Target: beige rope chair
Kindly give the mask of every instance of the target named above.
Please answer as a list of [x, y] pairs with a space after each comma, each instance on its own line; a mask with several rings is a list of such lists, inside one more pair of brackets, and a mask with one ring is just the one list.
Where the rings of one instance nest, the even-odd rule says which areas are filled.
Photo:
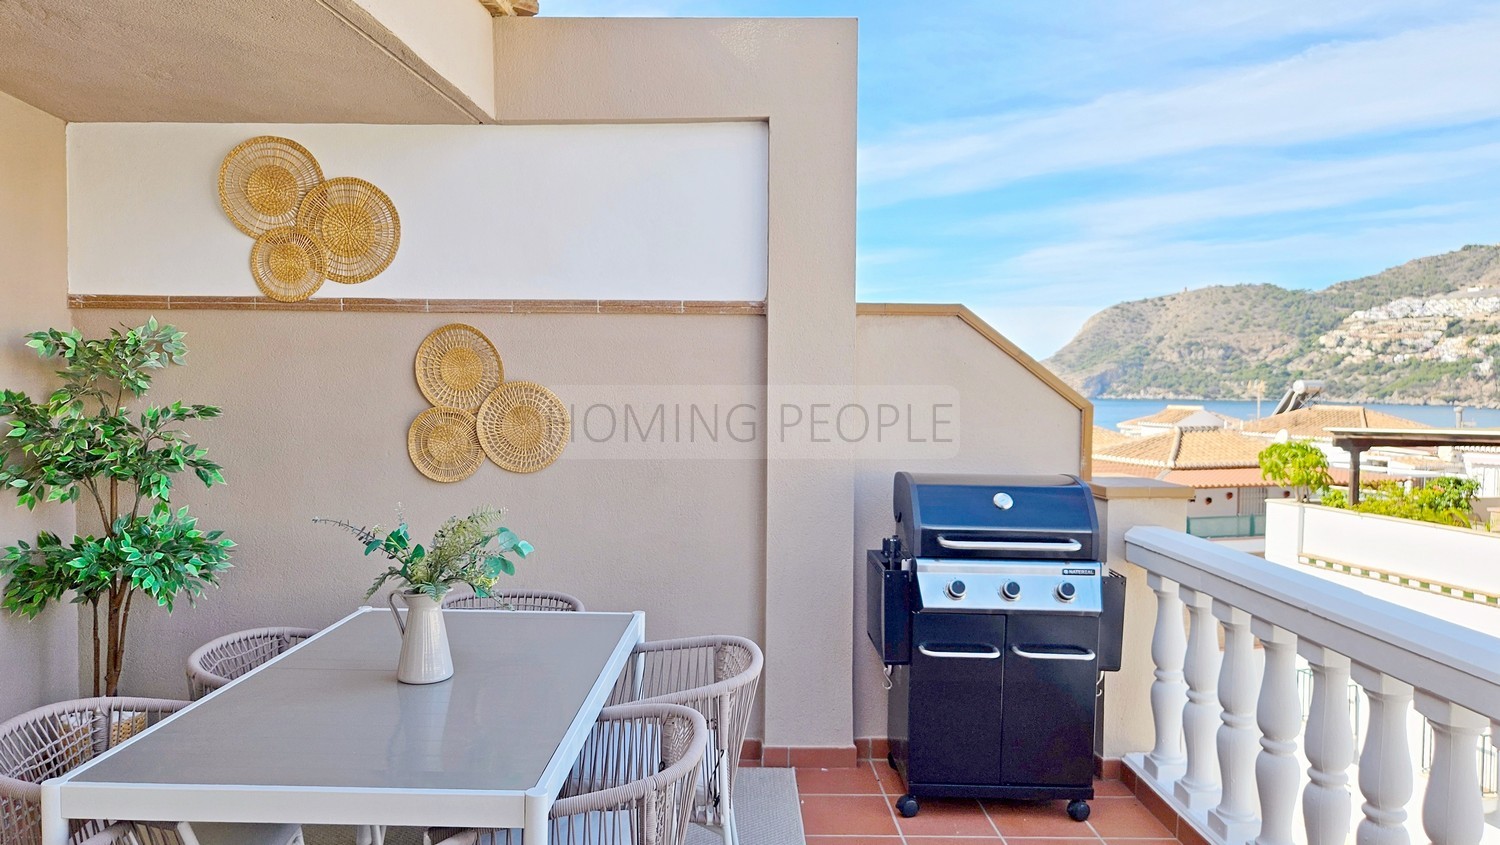
[[748, 639], [729, 636], [709, 636], [641, 643], [615, 687], [608, 703], [664, 703], [689, 706], [704, 716], [711, 736], [694, 808], [693, 821], [720, 829], [727, 845], [737, 845], [738, 839], [732, 796], [743, 744], [763, 665], [761, 648]]
[[[698, 773], [707, 747], [708, 729], [702, 715], [690, 708], [667, 704], [638, 704], [603, 709], [549, 814], [549, 843], [571, 845], [682, 845], [686, 841]], [[510, 845], [513, 831], [433, 829], [425, 836], [426, 845]]]
[[[0, 845], [38, 845], [41, 840], [41, 782], [71, 771], [186, 706], [190, 702], [158, 699], [111, 697], [67, 701], [34, 709], [0, 724]], [[297, 825], [136, 824], [124, 822], [112, 824], [95, 820], [71, 821], [71, 841], [77, 845], [209, 845], [232, 842], [262, 845], [300, 845], [303, 839]]]
[[267, 662], [317, 633], [315, 629], [277, 627], [243, 630], [218, 638], [198, 648], [189, 658], [186, 671], [191, 699], [197, 700]]
[[446, 609], [492, 609], [538, 611], [564, 611], [583, 612], [585, 608], [581, 600], [569, 594], [555, 591], [517, 591], [498, 591], [485, 598], [470, 594], [450, 595], [443, 600], [442, 607]]

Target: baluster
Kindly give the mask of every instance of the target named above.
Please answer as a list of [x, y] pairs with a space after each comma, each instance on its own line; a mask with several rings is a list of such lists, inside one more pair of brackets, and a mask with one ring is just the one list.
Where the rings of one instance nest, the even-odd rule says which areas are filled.
[[1179, 594], [1188, 608], [1190, 622], [1184, 675], [1188, 684], [1187, 701], [1182, 716], [1187, 756], [1186, 772], [1175, 784], [1174, 795], [1190, 811], [1204, 810], [1216, 804], [1219, 790], [1215, 730], [1220, 718], [1216, 688], [1219, 652], [1216, 623], [1211, 614], [1212, 598], [1206, 594], [1179, 585]]
[[[1500, 719], [1491, 723], [1490, 734], [1490, 739], [1491, 745], [1495, 747], [1497, 755], [1500, 755]], [[1487, 823], [1494, 827], [1500, 827], [1500, 804], [1497, 804], [1497, 808], [1487, 816]]]
[[1257, 711], [1257, 722], [1262, 735], [1255, 770], [1260, 802], [1261, 826], [1255, 845], [1293, 845], [1295, 806], [1300, 777], [1300, 767], [1296, 757], [1297, 739], [1301, 726], [1300, 700], [1296, 684], [1296, 634], [1256, 618], [1252, 624], [1253, 631], [1263, 645], [1265, 661]]
[[1256, 812], [1254, 774], [1256, 739], [1255, 717], [1256, 681], [1254, 670], [1253, 640], [1248, 613], [1215, 599], [1212, 603], [1212, 615], [1223, 624], [1225, 635], [1225, 650], [1218, 678], [1218, 698], [1222, 707], [1221, 722], [1216, 738], [1222, 787], [1220, 803], [1208, 815], [1208, 828], [1228, 843], [1245, 843], [1256, 834], [1259, 822]]
[[1488, 721], [1478, 714], [1422, 691], [1416, 691], [1416, 710], [1433, 726], [1434, 751], [1423, 808], [1423, 829], [1435, 845], [1476, 845], [1483, 836], [1484, 821], [1477, 762], [1478, 737]]
[[1356, 830], [1356, 845], [1409, 845], [1410, 839], [1405, 827], [1407, 816], [1405, 808], [1413, 793], [1412, 760], [1407, 733], [1408, 711], [1414, 693], [1411, 686], [1370, 667], [1355, 663], [1352, 669], [1353, 679], [1364, 689], [1370, 705], [1367, 734], [1359, 760], [1358, 784], [1365, 800], [1362, 806], [1364, 816]]
[[1151, 654], [1156, 668], [1150, 696], [1155, 730], [1155, 747], [1144, 759], [1143, 766], [1147, 775], [1161, 785], [1170, 784], [1183, 774], [1187, 762], [1182, 749], [1182, 718], [1187, 689], [1182, 669], [1186, 644], [1183, 626], [1183, 608], [1176, 583], [1150, 572], [1147, 581], [1157, 598], [1157, 617], [1152, 639]]
[[1353, 759], [1353, 739], [1349, 716], [1348, 693], [1350, 662], [1346, 657], [1303, 639], [1299, 644], [1299, 651], [1311, 666], [1314, 681], [1310, 713], [1307, 721], [1305, 748], [1310, 765], [1308, 771], [1310, 781], [1303, 791], [1303, 813], [1309, 845], [1344, 845], [1349, 831], [1352, 804], [1347, 770]]

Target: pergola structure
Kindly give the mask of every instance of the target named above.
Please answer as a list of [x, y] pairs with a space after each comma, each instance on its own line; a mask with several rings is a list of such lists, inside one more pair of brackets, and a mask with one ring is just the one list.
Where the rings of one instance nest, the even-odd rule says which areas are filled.
[[1500, 446], [1500, 429], [1409, 429], [1342, 427], [1331, 427], [1326, 430], [1332, 435], [1334, 446], [1350, 453], [1350, 504], [1358, 503], [1360, 498], [1360, 454], [1372, 447], [1457, 446]]

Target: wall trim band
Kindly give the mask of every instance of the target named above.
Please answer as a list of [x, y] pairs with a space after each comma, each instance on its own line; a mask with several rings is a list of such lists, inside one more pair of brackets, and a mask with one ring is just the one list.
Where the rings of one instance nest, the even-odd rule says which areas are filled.
[[170, 296], [91, 294], [69, 294], [69, 309], [214, 310], [454, 313], [545, 313], [765, 315], [765, 301], [627, 300], [427, 299], [419, 298], [316, 298], [294, 303], [284, 303], [257, 296]]

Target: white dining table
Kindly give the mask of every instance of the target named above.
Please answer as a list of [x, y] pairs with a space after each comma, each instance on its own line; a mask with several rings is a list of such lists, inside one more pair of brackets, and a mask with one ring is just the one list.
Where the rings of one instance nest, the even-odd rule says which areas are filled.
[[388, 610], [363, 607], [284, 654], [87, 763], [42, 785], [43, 845], [67, 845], [70, 819], [521, 828], [529, 845], [548, 842], [548, 814], [615, 683], [644, 634], [644, 614], [457, 610], [445, 612], [455, 671], [451, 680], [429, 685], [405, 685], [394, 679], [401, 639]]

